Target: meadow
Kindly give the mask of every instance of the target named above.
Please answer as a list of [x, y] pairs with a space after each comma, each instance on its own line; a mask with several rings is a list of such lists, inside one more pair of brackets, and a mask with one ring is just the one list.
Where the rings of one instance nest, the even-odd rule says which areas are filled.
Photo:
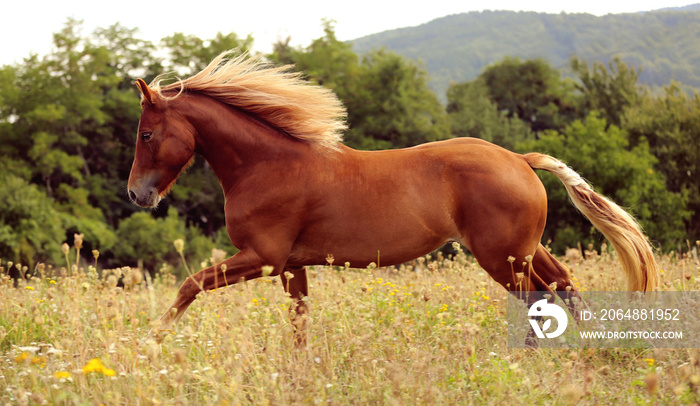
[[[397, 268], [348, 269], [337, 264], [309, 269], [310, 292], [307, 347], [296, 348], [289, 313], [290, 300], [284, 293], [279, 278], [263, 278], [200, 294], [175, 329], [166, 333], [162, 344], [141, 341], [173, 299], [181, 282], [166, 265], [152, 279], [134, 267], [98, 271], [99, 259], [78, 261], [75, 248], [71, 248], [63, 265], [38, 265], [31, 277], [14, 286], [7, 269], [23, 265], [1, 261], [0, 296], [0, 405], [275, 405], [298, 404], [418, 405], [433, 404], [594, 405], [621, 404], [644, 405], [697, 405], [700, 401], [700, 349], [538, 349], [508, 348], [506, 323], [507, 293], [488, 276], [471, 257], [457, 248], [455, 256], [431, 255]], [[580, 290], [624, 290], [626, 283], [614, 253], [589, 250], [582, 255], [573, 251], [563, 259], [570, 267]], [[662, 290], [700, 290], [700, 264], [696, 257], [673, 252], [658, 257], [662, 272]]]

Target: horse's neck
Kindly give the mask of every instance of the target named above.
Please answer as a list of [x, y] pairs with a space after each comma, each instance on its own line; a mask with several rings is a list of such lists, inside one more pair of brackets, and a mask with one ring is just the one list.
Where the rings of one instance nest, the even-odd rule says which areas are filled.
[[293, 139], [279, 130], [259, 120], [250, 114], [227, 105], [205, 96], [190, 96], [190, 103], [183, 104], [183, 113], [195, 128], [197, 133], [196, 149], [207, 161], [215, 173], [225, 191], [229, 182], [235, 180], [243, 172], [261, 161], [270, 160], [287, 160], [297, 157], [307, 149], [303, 142]]

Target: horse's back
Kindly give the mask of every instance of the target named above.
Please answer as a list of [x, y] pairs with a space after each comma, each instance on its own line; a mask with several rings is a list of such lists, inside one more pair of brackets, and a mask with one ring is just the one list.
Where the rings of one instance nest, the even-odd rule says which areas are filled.
[[[348, 150], [348, 165], [337, 165], [338, 177], [350, 182], [363, 181], [361, 189], [373, 191], [379, 196], [385, 196], [393, 192], [404, 194], [408, 191], [418, 194], [429, 195], [421, 199], [416, 199], [418, 204], [432, 196], [456, 197], [456, 204], [474, 207], [480, 204], [491, 206], [521, 206], [531, 204], [541, 204], [546, 195], [543, 185], [523, 156], [481, 139], [471, 138], [456, 138], [447, 140], [428, 143], [404, 149], [371, 152]], [[360, 176], [352, 177], [359, 172]]]
[[477, 181], [481, 187], [484, 181], [493, 189], [497, 189], [501, 184], [515, 193], [522, 183], [540, 183], [533, 170], [521, 154], [516, 153], [484, 140], [475, 138], [454, 138], [447, 140], [432, 142], [398, 151], [405, 151], [411, 166], [419, 170], [422, 165], [433, 163], [439, 163], [444, 165], [447, 172], [460, 178], [464, 186]]

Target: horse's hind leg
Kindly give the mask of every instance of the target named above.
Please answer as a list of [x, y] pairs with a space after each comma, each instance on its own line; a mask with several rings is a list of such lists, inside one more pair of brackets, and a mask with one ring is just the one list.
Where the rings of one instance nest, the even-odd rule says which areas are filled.
[[503, 251], [502, 255], [490, 255], [486, 258], [480, 258], [478, 253], [474, 253], [480, 264], [494, 279], [511, 292], [556, 292], [563, 300], [578, 296], [571, 276], [567, 268], [552, 256], [542, 244], [538, 244], [534, 254], [530, 260], [525, 250], [513, 250], [518, 252]]
[[578, 320], [578, 310], [575, 306], [575, 301], [581, 299], [568, 269], [555, 258], [545, 247], [540, 244], [533, 258], [533, 267], [537, 275], [554, 290], [561, 299], [566, 303], [569, 310], [575, 320]]
[[[528, 308], [534, 303], [542, 298], [542, 294], [533, 294], [533, 292], [546, 292], [552, 294], [548, 301], [553, 302], [556, 294], [564, 300], [573, 317], [577, 320], [577, 311], [574, 298], [580, 299], [568, 269], [549, 253], [545, 247], [538, 243], [532, 258], [528, 258], [528, 248], [512, 247], [512, 251], [505, 249], [500, 249], [500, 253], [496, 254], [496, 250], [484, 252], [473, 252], [480, 264], [490, 275], [513, 295], [525, 301]], [[532, 347], [538, 346], [533, 331], [530, 331], [525, 344]]]
[[292, 323], [294, 327], [295, 340], [296, 346], [301, 346], [305, 345], [306, 339], [306, 324], [308, 309], [308, 304], [302, 299], [308, 295], [308, 290], [307, 273], [305, 267], [285, 267], [283, 272], [280, 275], [285, 292], [289, 293], [292, 303], [289, 310], [292, 317]]

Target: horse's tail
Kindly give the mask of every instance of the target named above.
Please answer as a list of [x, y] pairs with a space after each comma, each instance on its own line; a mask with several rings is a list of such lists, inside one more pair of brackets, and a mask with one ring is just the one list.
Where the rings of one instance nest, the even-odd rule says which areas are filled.
[[628, 279], [629, 290], [644, 291], [652, 291], [659, 285], [658, 266], [654, 258], [652, 248], [647, 238], [634, 218], [622, 208], [607, 198], [595, 192], [591, 186], [577, 173], [559, 160], [547, 155], [536, 153], [530, 153], [523, 156], [528, 164], [534, 169], [542, 169], [554, 174], [563, 182], [573, 203], [577, 208], [611, 242], [617, 252]]

